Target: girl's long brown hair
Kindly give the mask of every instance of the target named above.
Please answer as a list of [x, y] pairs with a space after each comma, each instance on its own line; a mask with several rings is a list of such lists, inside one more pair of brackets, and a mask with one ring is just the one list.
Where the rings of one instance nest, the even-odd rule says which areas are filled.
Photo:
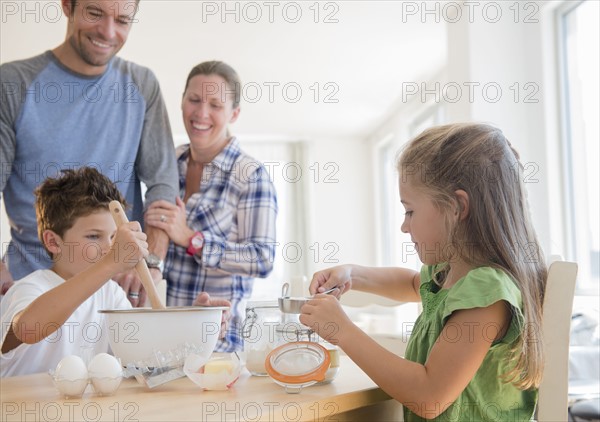
[[530, 219], [523, 179], [523, 167], [519, 160], [519, 156], [499, 129], [485, 124], [453, 124], [428, 129], [411, 141], [402, 152], [397, 165], [401, 177], [431, 196], [435, 204], [442, 210], [448, 210], [451, 204], [456, 204], [455, 190], [463, 190], [469, 195], [469, 210], [467, 218], [455, 224], [448, 222], [453, 258], [458, 258], [474, 267], [489, 266], [501, 269], [512, 277], [521, 291], [523, 303], [524, 329], [523, 334], [511, 350], [510, 369], [505, 375], [505, 379], [522, 389], [538, 386], [542, 376], [544, 357], [541, 335], [542, 309], [547, 273], [544, 257]]

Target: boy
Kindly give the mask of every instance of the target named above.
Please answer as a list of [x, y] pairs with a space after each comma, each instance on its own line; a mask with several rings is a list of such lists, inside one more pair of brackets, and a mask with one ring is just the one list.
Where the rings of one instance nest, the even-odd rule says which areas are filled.
[[[130, 303], [121, 287], [111, 279], [112, 275], [131, 269], [148, 254], [148, 244], [138, 222], [130, 222], [117, 228], [108, 207], [110, 201], [117, 200], [124, 205], [125, 201], [113, 183], [95, 169], [85, 167], [78, 170], [63, 170], [63, 174], [56, 178], [49, 178], [37, 188], [35, 205], [40, 239], [53, 261], [51, 269], [37, 271], [23, 278], [10, 288], [0, 304], [0, 321], [2, 329], [2, 341], [0, 363], [1, 377], [48, 371], [54, 368], [63, 357], [74, 354], [79, 355], [82, 347], [90, 348], [94, 354], [109, 351], [108, 330], [104, 315], [96, 312], [101, 309], [131, 308]], [[220, 300], [213, 301], [204, 293], [196, 299], [195, 304], [212, 305], [228, 305]]]

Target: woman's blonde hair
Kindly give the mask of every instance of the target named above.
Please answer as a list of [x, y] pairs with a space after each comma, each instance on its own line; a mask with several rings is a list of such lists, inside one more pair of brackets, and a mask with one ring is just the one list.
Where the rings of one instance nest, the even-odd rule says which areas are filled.
[[519, 156], [499, 129], [485, 124], [469, 124], [465, 123], [433, 127], [418, 135], [401, 153], [397, 165], [401, 178], [431, 197], [435, 205], [443, 212], [458, 204], [455, 191], [464, 190], [469, 196], [469, 210], [466, 218], [454, 223], [448, 217], [447, 224], [453, 259], [460, 259], [474, 267], [491, 266], [503, 270], [514, 279], [522, 294], [524, 321], [524, 333], [511, 350], [510, 369], [505, 375], [505, 379], [522, 389], [538, 386], [541, 379], [544, 359], [541, 335], [542, 309], [547, 273], [542, 251], [531, 223], [523, 180], [523, 167], [519, 160]]

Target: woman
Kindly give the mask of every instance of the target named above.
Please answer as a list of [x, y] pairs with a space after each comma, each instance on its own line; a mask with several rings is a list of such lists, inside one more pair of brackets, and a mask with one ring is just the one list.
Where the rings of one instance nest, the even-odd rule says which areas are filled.
[[245, 302], [251, 294], [254, 277], [265, 277], [272, 271], [275, 249], [275, 226], [277, 211], [276, 193], [268, 173], [262, 164], [241, 151], [238, 140], [229, 133], [229, 125], [237, 121], [240, 111], [241, 83], [235, 70], [223, 62], [212, 61], [199, 64], [188, 75], [182, 101], [182, 114], [190, 143], [177, 148], [180, 194], [176, 204], [160, 201], [153, 203], [146, 214], [146, 224], [162, 229], [169, 235], [171, 242], [167, 256], [164, 274], [168, 284], [167, 304], [171, 306], [191, 305], [198, 292], [205, 291], [212, 297], [231, 300], [232, 321], [224, 339], [219, 343], [216, 351], [242, 350], [241, 325], [245, 311]]

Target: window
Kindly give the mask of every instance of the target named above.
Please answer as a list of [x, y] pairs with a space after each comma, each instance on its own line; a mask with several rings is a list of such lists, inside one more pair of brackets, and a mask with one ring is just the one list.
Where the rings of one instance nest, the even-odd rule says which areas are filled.
[[562, 56], [561, 60], [563, 107], [562, 111], [564, 147], [563, 151], [566, 187], [568, 247], [566, 258], [577, 262], [579, 267], [578, 276], [578, 293], [598, 295], [600, 270], [600, 243], [599, 208], [600, 177], [598, 163], [600, 139], [599, 122], [600, 109], [599, 104], [599, 44], [600, 36], [597, 18], [600, 14], [600, 3], [592, 0], [578, 2], [566, 2], [568, 9], [560, 12], [558, 16]]
[[400, 226], [398, 222], [399, 206], [397, 195], [398, 190], [397, 173], [394, 160], [397, 153], [397, 148], [392, 135], [388, 135], [376, 148], [377, 174], [377, 179], [376, 184], [379, 188], [376, 204], [381, 204], [379, 211], [380, 218], [378, 219], [379, 225], [378, 230], [380, 234], [378, 244], [380, 248], [378, 252], [378, 258], [380, 265], [385, 266], [392, 265], [396, 262], [395, 258], [397, 255], [396, 240], [400, 232]]
[[273, 142], [261, 141], [241, 140], [241, 146], [244, 151], [264, 164], [271, 177], [276, 190], [279, 210], [276, 225], [277, 241], [273, 271], [266, 279], [255, 278], [251, 300], [270, 300], [280, 296], [282, 283], [299, 274], [304, 274], [306, 256], [298, 253], [297, 245], [303, 244], [305, 222], [301, 220], [305, 213], [298, 211], [301, 210], [303, 186], [298, 172], [302, 165], [303, 153], [303, 146], [301, 142], [289, 142], [279, 141]]

